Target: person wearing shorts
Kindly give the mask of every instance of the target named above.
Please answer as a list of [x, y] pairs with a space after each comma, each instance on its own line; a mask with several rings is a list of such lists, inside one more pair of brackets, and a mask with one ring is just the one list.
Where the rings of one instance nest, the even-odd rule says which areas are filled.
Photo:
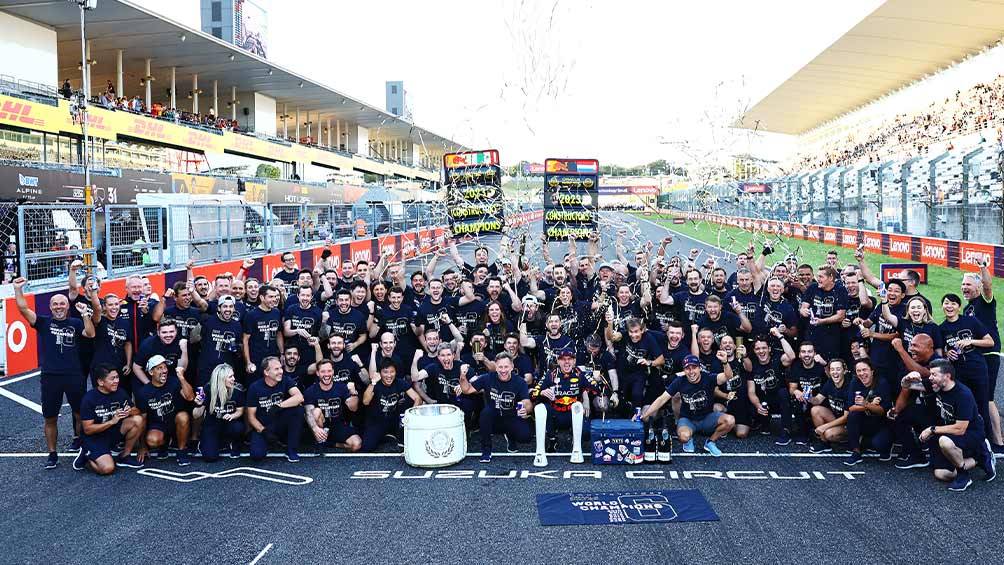
[[732, 370], [725, 351], [718, 351], [718, 358], [723, 364], [724, 371], [715, 375], [703, 369], [699, 358], [695, 355], [689, 355], [684, 360], [684, 378], [675, 379], [666, 387], [666, 391], [658, 398], [640, 415], [640, 419], [646, 420], [655, 413], [676, 394], [680, 394], [682, 399], [681, 416], [677, 423], [677, 433], [685, 452], [692, 453], [694, 449], [693, 435], [697, 433], [709, 436], [703, 449], [715, 457], [723, 455], [716, 445], [716, 440], [730, 432], [735, 425], [735, 418], [731, 415], [714, 410], [714, 392], [717, 387], [726, 383], [732, 376]]
[[358, 408], [359, 397], [352, 382], [334, 382], [334, 363], [328, 359], [322, 359], [316, 363], [317, 381], [304, 392], [305, 418], [320, 451], [327, 445], [353, 452], [359, 451], [362, 445], [362, 440], [346, 417], [348, 412], [355, 412]]
[[973, 483], [968, 471], [977, 465], [985, 472], [984, 480], [990, 482], [996, 477], [994, 456], [985, 435], [985, 430], [975, 397], [970, 389], [955, 379], [956, 369], [948, 360], [936, 360], [930, 364], [929, 382], [921, 384], [934, 392], [936, 409], [935, 424], [921, 432], [919, 440], [928, 445], [934, 474], [937, 479], [950, 482], [948, 489], [952, 491], [964, 491]]
[[[51, 470], [57, 466], [58, 418], [64, 395], [74, 416], [74, 427], [79, 435], [79, 416], [82, 398], [86, 389], [86, 382], [80, 361], [80, 345], [82, 337], [94, 338], [95, 330], [91, 316], [85, 315], [86, 306], [82, 303], [77, 303], [76, 307], [82, 318], [72, 318], [68, 316], [70, 308], [69, 300], [65, 295], [55, 294], [50, 298], [49, 305], [52, 316], [37, 315], [28, 305], [24, 292], [27, 279], [20, 277], [13, 281], [16, 304], [21, 315], [37, 333], [37, 355], [40, 365], [40, 379], [44, 433], [49, 454], [44, 467]], [[78, 441], [73, 444], [79, 449]]]
[[[145, 440], [147, 449], [152, 448], [158, 449], [157, 458], [166, 460], [171, 439], [175, 438], [178, 449], [176, 458], [179, 466], [188, 466], [190, 462], [187, 445], [191, 422], [191, 418], [186, 406], [195, 399], [194, 391], [184, 377], [184, 369], [177, 367], [175, 376], [169, 375], [167, 359], [159, 355], [155, 355], [147, 361], [146, 372], [150, 382], [139, 389], [136, 393], [137, 406], [143, 414], [146, 433]], [[145, 455], [145, 451], [141, 450], [141, 457]]]
[[[120, 387], [119, 369], [108, 364], [100, 364], [91, 373], [98, 387], [87, 392], [81, 401], [82, 445], [72, 465], [74, 470], [89, 468], [99, 475], [108, 475], [114, 472], [117, 466], [136, 468], [143, 468], [142, 461], [130, 455], [143, 430], [143, 419], [138, 409], [131, 405], [128, 394]], [[120, 441], [124, 443], [121, 455], [116, 459], [111, 452]]]

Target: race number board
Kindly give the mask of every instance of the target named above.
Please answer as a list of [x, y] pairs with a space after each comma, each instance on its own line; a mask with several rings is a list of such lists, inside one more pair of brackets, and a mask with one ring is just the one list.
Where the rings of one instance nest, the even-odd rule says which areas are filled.
[[475, 236], [501, 233], [504, 226], [503, 194], [501, 188], [502, 173], [499, 162], [499, 154], [497, 150], [482, 150], [476, 151], [446, 154], [444, 158], [444, 174], [447, 203], [451, 230], [454, 237]]
[[549, 240], [563, 240], [571, 236], [578, 240], [587, 240], [590, 233], [597, 229], [599, 163], [594, 159], [547, 159], [545, 163], [544, 192], [544, 235]]

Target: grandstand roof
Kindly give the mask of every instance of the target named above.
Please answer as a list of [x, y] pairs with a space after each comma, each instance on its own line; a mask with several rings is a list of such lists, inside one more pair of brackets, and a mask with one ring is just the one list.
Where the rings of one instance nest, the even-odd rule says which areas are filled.
[[801, 134], [845, 114], [979, 51], [1004, 37], [1004, 0], [888, 0], [760, 101], [742, 117], [738, 127], [788, 134]]
[[[125, 67], [141, 66], [146, 58], [153, 59], [154, 73], [161, 81], [156, 88], [167, 88], [163, 81], [165, 67], [176, 66], [178, 70], [178, 90], [187, 92], [191, 86], [189, 75], [198, 73], [203, 96], [210, 100], [211, 80], [219, 80], [221, 100], [229, 99], [229, 88], [235, 85], [241, 92], [252, 90], [277, 99], [279, 114], [285, 102], [291, 114], [296, 106], [303, 112], [309, 111], [315, 124], [326, 118], [348, 121], [370, 129], [370, 139], [410, 139], [414, 142], [449, 151], [467, 149], [448, 138], [417, 127], [385, 111], [214, 37], [163, 17], [124, 0], [100, 0], [97, 9], [87, 13], [86, 34], [91, 43], [91, 57], [97, 61], [94, 76], [115, 76], [116, 49], [124, 49]], [[80, 54], [79, 7], [67, 1], [0, 0], [0, 10], [56, 29], [58, 42], [59, 78], [79, 76]], [[102, 89], [95, 79], [95, 91]]]

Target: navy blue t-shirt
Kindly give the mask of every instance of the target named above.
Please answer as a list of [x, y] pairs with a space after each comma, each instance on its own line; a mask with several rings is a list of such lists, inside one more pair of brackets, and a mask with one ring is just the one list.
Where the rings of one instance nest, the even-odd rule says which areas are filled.
[[755, 319], [759, 317], [761, 310], [760, 305], [762, 301], [762, 294], [752, 291], [745, 293], [737, 288], [733, 288], [723, 300], [723, 308], [731, 312], [731, 302], [734, 297], [741, 307], [744, 314], [752, 324]]
[[217, 365], [225, 363], [237, 368], [239, 359], [238, 352], [242, 347], [241, 337], [243, 332], [240, 322], [235, 319], [224, 321], [215, 315], [206, 318], [202, 323], [201, 340], [201, 350], [198, 362], [198, 368], [200, 372], [212, 371]]
[[733, 312], [723, 311], [720, 315], [717, 320], [711, 320], [707, 314], [700, 316], [697, 322], [700, 329], [706, 328], [712, 330], [716, 344], [720, 344], [723, 337], [727, 335], [734, 337], [738, 336], [741, 324], [740, 317]]
[[428, 297], [419, 304], [416, 310], [415, 322], [417, 326], [424, 326], [425, 330], [434, 329], [441, 332], [450, 330], [446, 328], [442, 328], [440, 318], [442, 313], [447, 313], [453, 321], [453, 308], [447, 298], [444, 295], [439, 303], [433, 303], [431, 297]]
[[428, 376], [424, 381], [428, 396], [439, 403], [455, 403], [456, 395], [454, 391], [454, 387], [458, 386], [460, 381], [460, 364], [455, 362], [452, 368], [448, 370], [443, 367], [438, 360], [424, 367]]
[[222, 405], [218, 404], [210, 406], [215, 393], [211, 382], [205, 386], [205, 398], [204, 402], [206, 418], [213, 420], [221, 420], [225, 415], [234, 413], [238, 407], [243, 408], [246, 402], [246, 397], [244, 387], [238, 383], [235, 383], [230, 396]]
[[130, 340], [130, 324], [126, 321], [112, 320], [103, 317], [95, 328], [94, 351], [91, 364], [92, 369], [100, 364], [109, 364], [119, 369], [123, 368], [126, 361], [125, 346]]
[[758, 358], [754, 356], [751, 362], [750, 380], [754, 381], [757, 394], [763, 400], [762, 395], [774, 391], [785, 382], [784, 369], [780, 359], [780, 355], [772, 352], [770, 359], [766, 364], [761, 364]]
[[158, 336], [149, 336], [143, 340], [136, 355], [134, 355], [134, 363], [138, 365], [145, 371], [146, 367], [146, 362], [155, 355], [162, 355], [167, 361], [169, 374], [175, 374], [175, 370], [182, 353], [180, 346], [180, 337], [176, 337], [170, 344], [164, 344]]
[[269, 386], [264, 377], [249, 385], [246, 395], [246, 408], [256, 408], [255, 417], [262, 425], [267, 427], [271, 425], [279, 415], [281, 410], [279, 404], [291, 396], [291, 390], [297, 387], [295, 383], [285, 377], [274, 386]]
[[547, 335], [537, 342], [538, 362], [538, 367], [541, 373], [557, 366], [557, 356], [560, 351], [567, 348], [574, 348], [574, 344], [569, 336], [563, 334], [556, 338], [553, 338]]
[[38, 315], [33, 326], [37, 332], [37, 355], [42, 374], [69, 375], [78, 376], [82, 375], [79, 349], [84, 328], [84, 323], [81, 319], [69, 318], [58, 320], [48, 316]]
[[281, 312], [274, 308], [266, 312], [257, 306], [246, 312], [241, 321], [242, 333], [248, 335], [249, 358], [256, 364], [268, 356], [276, 356], [280, 354], [277, 338], [278, 333], [282, 330]]
[[198, 326], [203, 315], [201, 311], [192, 306], [185, 308], [180, 308], [175, 305], [166, 308], [163, 314], [162, 321], [170, 320], [176, 323], [180, 338], [188, 339], [193, 329]]
[[813, 396], [819, 392], [826, 378], [823, 366], [817, 363], [806, 369], [800, 360], [796, 360], [788, 369], [787, 382], [790, 384], [797, 384], [799, 391], [804, 391], [807, 385], [811, 388], [811, 393]]
[[623, 347], [618, 351], [617, 360], [618, 377], [627, 375], [644, 374], [648, 373], [649, 366], [639, 364], [638, 361], [644, 359], [651, 361], [662, 355], [663, 348], [650, 332], [645, 331], [637, 343], [631, 341], [630, 337], [626, 335], [622, 338]]
[[328, 322], [330, 329], [330, 335], [339, 335], [343, 337], [346, 344], [353, 343], [363, 334], [367, 332], [367, 327], [368, 315], [357, 309], [349, 308], [348, 312], [342, 313], [337, 307], [327, 311], [329, 315]]
[[[956, 348], [959, 341], [963, 339], [981, 339], [989, 333], [985, 326], [974, 316], [961, 316], [954, 322], [944, 321], [940, 326], [946, 349]], [[968, 382], [968, 378], [980, 379], [980, 374], [985, 380], [987, 373], [987, 365], [984, 355], [977, 347], [969, 346], [961, 350], [958, 360], [952, 361], [960, 377]]]
[[[892, 347], [890, 342], [876, 339], [870, 339], [869, 355], [874, 365], [880, 370], [897, 372], [901, 362], [899, 355]], [[871, 329], [872, 333], [888, 334], [895, 333], [896, 329], [882, 316], [882, 308], [878, 307], [872, 312], [869, 318], [873, 322]], [[890, 311], [893, 316], [901, 317], [905, 315], [905, 304], [901, 303], [890, 307]]]
[[942, 390], [935, 393], [935, 415], [938, 425], [952, 425], [959, 421], [969, 421], [965, 434], [981, 438], [985, 437], [985, 430], [984, 423], [976, 404], [975, 398], [971, 390], [964, 383], [956, 382], [955, 386], [947, 391]]
[[319, 382], [309, 387], [304, 393], [304, 405], [309, 405], [320, 409], [326, 421], [337, 420], [344, 419], [345, 415], [348, 411], [345, 402], [351, 395], [345, 383], [341, 382], [334, 382], [329, 390], [323, 390]]
[[995, 297], [988, 302], [981, 296], [973, 300], [969, 301], [964, 310], [965, 315], [977, 318], [984, 326], [993, 338], [995, 343], [994, 347], [989, 350], [994, 351], [1001, 351], [1001, 341], [997, 319], [996, 310], [997, 303]]
[[828, 379], [823, 384], [819, 393], [825, 397], [824, 406], [828, 407], [835, 417], [839, 417], [845, 412], [847, 407], [848, 391], [851, 385], [850, 379], [844, 377], [842, 386], [838, 387], [832, 379]]
[[518, 402], [529, 398], [529, 391], [526, 382], [513, 372], [509, 380], [503, 382], [498, 376], [495, 371], [475, 377], [470, 383], [477, 391], [486, 391], [487, 395], [484, 409], [506, 416], [515, 416]]
[[[864, 383], [855, 377], [848, 388], [847, 393], [847, 408], [855, 404], [855, 397], [860, 394], [864, 399], [865, 404], [869, 404], [876, 398], [880, 398], [880, 404], [883, 409], [883, 414], [891, 408], [895, 401], [893, 394], [888, 382], [884, 379], [877, 376], [873, 378], [872, 387], [865, 386]], [[880, 417], [870, 412], [865, 413], [870, 417]], [[881, 418], [885, 418], [884, 414]]]
[[140, 411], [147, 415], [147, 424], [156, 423], [169, 426], [173, 426], [176, 413], [184, 408], [186, 400], [182, 397], [180, 381], [175, 375], [168, 374], [165, 384], [161, 387], [154, 386], [152, 382], [142, 386], [136, 393], [137, 405]]
[[671, 396], [680, 393], [682, 398], [681, 417], [690, 419], [695, 421], [703, 418], [713, 410], [714, 400], [714, 391], [717, 386], [717, 377], [709, 372], [702, 370], [700, 379], [698, 383], [693, 383], [686, 377], [675, 379], [665, 389]]
[[[304, 309], [297, 303], [287, 307], [283, 313], [283, 322], [289, 321], [291, 330], [305, 329], [312, 336], [317, 336], [322, 317], [322, 312], [319, 307], [314, 306]], [[304, 366], [309, 365], [315, 361], [313, 347], [309, 346], [305, 337], [297, 335], [285, 337], [285, 344], [297, 346], [300, 354], [300, 364]]]
[[90, 420], [97, 424], [103, 424], [113, 419], [116, 412], [129, 405], [129, 395], [120, 387], [114, 392], [106, 394], [95, 388], [88, 391], [83, 397], [80, 408], [80, 420], [85, 421]]
[[685, 321], [685, 331], [689, 337], [690, 328], [689, 326], [697, 322], [701, 316], [705, 314], [705, 304], [708, 294], [704, 292], [696, 294], [691, 293], [689, 289], [686, 289], [675, 292], [672, 296], [680, 314], [680, 319]]
[[[817, 319], [827, 318], [834, 315], [841, 310], [847, 311], [848, 305], [848, 297], [846, 289], [843, 285], [836, 285], [828, 291], [821, 289], [818, 284], [812, 283], [801, 297], [801, 302], [810, 304], [810, 310]], [[814, 343], [818, 352], [829, 354], [839, 351], [839, 347], [842, 330], [840, 323], [814, 326], [806, 325], [806, 338]]]
[[374, 387], [372, 400], [368, 406], [367, 414], [369, 418], [393, 418], [398, 412], [398, 407], [407, 397], [407, 391], [412, 388], [405, 379], [400, 378], [396, 378], [391, 385], [385, 385], [382, 380], [378, 380]]

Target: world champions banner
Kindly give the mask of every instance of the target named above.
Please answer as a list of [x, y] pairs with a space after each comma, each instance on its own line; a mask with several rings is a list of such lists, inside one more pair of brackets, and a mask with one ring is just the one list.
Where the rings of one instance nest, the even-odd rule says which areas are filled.
[[499, 163], [499, 154], [497, 150], [481, 150], [476, 151], [446, 154], [444, 158], [444, 174], [448, 213], [451, 231], [455, 237], [478, 237], [489, 234], [500, 234], [505, 224], [503, 198], [501, 187], [502, 172]]
[[590, 233], [597, 229], [599, 182], [599, 165], [596, 159], [546, 159], [545, 164], [544, 189], [544, 235], [549, 240], [562, 240], [571, 237], [577, 240], [587, 240]]

